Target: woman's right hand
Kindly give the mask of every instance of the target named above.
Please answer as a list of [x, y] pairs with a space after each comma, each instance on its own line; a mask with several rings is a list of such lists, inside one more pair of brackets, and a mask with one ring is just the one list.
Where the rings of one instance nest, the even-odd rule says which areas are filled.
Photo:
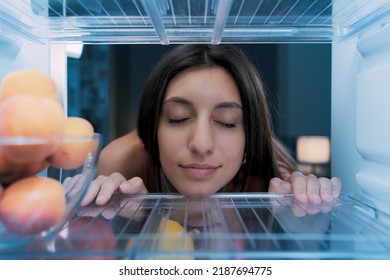
[[105, 176], [101, 175], [92, 181], [89, 189], [81, 203], [81, 207], [87, 205], [95, 200], [96, 205], [103, 205], [107, 203], [110, 199], [114, 192], [119, 192], [125, 194], [147, 194], [148, 192], [143, 181], [140, 177], [135, 177], [129, 180], [126, 179], [122, 174], [118, 173], [114, 173], [109, 176]]

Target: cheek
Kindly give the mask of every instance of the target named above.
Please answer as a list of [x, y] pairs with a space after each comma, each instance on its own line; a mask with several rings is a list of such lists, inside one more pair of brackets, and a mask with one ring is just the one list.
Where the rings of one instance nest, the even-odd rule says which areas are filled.
[[223, 150], [225, 157], [226, 157], [234, 161], [238, 161], [240, 162], [243, 160], [245, 148], [245, 137], [244, 132], [233, 135], [222, 137], [220, 140], [219, 145], [222, 152]]
[[225, 154], [226, 158], [226, 162], [230, 163], [229, 164], [226, 176], [230, 178], [231, 181], [234, 178], [241, 167], [242, 166], [245, 155], [244, 156], [245, 150], [245, 139], [244, 132], [243, 134], [233, 138], [227, 144], [225, 148], [226, 153]]
[[158, 131], [158, 135], [159, 153], [161, 163], [167, 162], [168, 161], [173, 158], [174, 155], [179, 151], [183, 149], [183, 144], [181, 143], [182, 139], [181, 137], [176, 137], [170, 133], [162, 129]]

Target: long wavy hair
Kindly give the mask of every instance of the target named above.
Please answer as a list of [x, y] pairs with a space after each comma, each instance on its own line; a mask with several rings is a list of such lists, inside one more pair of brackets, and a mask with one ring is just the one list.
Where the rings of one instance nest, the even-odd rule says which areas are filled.
[[232, 45], [209, 45], [203, 44], [199, 45], [189, 44], [178, 46], [167, 52], [166, 54], [154, 68], [146, 82], [143, 94], [140, 100], [137, 128], [140, 137], [144, 143], [147, 156], [147, 173], [146, 186], [149, 192], [162, 192], [161, 175], [161, 166], [159, 156], [159, 147], [157, 133], [166, 88], [172, 79], [178, 74], [188, 69], [211, 67], [219, 66], [224, 68], [234, 79], [239, 89], [243, 110], [243, 117], [245, 136], [245, 157], [246, 162], [241, 166], [233, 180], [234, 191], [246, 191], [247, 183], [249, 176], [256, 176], [262, 179], [262, 184], [251, 191], [267, 191], [270, 178], [281, 176], [280, 169], [282, 167], [289, 171], [295, 168], [293, 160], [281, 143], [275, 137], [272, 127], [270, 114], [263, 82], [257, 70], [240, 48]]

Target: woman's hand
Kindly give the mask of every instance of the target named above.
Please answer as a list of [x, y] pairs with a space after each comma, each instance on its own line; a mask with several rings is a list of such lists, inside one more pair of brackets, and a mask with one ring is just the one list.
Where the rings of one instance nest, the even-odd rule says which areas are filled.
[[269, 192], [277, 193], [282, 194], [293, 193], [297, 201], [301, 203], [308, 203], [319, 204], [322, 202], [331, 203], [334, 199], [340, 195], [341, 187], [341, 182], [339, 178], [335, 177], [330, 179], [322, 177], [319, 178], [312, 174], [308, 175], [303, 175], [302, 173], [295, 171], [290, 175], [286, 181], [279, 178], [275, 178], [271, 179], [269, 186]]
[[96, 178], [92, 183], [82, 202], [81, 201], [81, 206], [87, 205], [95, 199], [95, 203], [98, 205], [103, 205], [107, 203], [115, 192], [119, 192], [125, 194], [147, 194], [148, 192], [141, 178], [137, 177], [127, 180], [124, 176], [119, 173], [114, 173], [109, 176], [105, 176], [101, 175]]

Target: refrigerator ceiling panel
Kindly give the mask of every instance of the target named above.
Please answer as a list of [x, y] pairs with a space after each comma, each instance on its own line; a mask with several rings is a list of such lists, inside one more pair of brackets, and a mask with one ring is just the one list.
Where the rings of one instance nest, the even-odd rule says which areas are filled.
[[86, 43], [156, 43], [160, 44], [201, 42], [208, 43], [273, 42], [331, 42], [351, 39], [371, 28], [379, 28], [390, 21], [390, 2], [383, 0], [277, 0], [160, 0], [82, 0], [23, 0], [19, 1], [5, 0], [0, 2], [0, 24], [7, 26], [7, 30], [1, 30], [0, 35], [11, 37], [18, 36], [20, 41], [37, 42], [44, 42], [82, 41]]

